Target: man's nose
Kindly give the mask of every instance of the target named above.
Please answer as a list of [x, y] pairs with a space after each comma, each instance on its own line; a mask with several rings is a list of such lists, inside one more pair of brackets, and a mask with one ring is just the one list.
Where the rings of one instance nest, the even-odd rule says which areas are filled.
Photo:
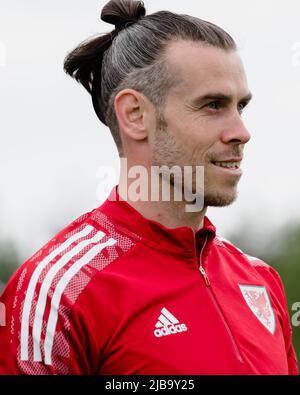
[[234, 116], [228, 124], [226, 128], [226, 129], [223, 130], [221, 138], [223, 143], [227, 144], [230, 143], [241, 144], [245, 145], [246, 144], [250, 141], [251, 137], [251, 135], [245, 126], [243, 121], [241, 118], [240, 114], [238, 114]]

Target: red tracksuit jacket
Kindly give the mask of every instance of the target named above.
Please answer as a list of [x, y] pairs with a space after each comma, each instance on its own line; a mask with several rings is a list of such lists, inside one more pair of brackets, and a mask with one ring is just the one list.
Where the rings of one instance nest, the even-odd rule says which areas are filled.
[[7, 374], [274, 374], [298, 374], [297, 362], [292, 342], [292, 334], [282, 281], [276, 271], [261, 260], [248, 256], [228, 242], [216, 235], [215, 228], [206, 217], [204, 227], [194, 234], [191, 228], [185, 227], [169, 229], [158, 223], [144, 218], [125, 201], [112, 201], [114, 196], [119, 197], [115, 187], [108, 200], [99, 208], [79, 218], [62, 231], [17, 270], [6, 287], [1, 299], [6, 308], [6, 326], [0, 328], [0, 372]]

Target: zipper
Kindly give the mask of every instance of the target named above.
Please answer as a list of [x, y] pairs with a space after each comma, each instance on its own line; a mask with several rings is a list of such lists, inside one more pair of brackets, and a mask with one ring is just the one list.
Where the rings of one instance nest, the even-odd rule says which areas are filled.
[[[202, 255], [207, 243], [208, 237], [206, 237], [205, 241], [201, 250], [199, 260], [199, 270], [201, 274], [213, 302], [220, 316], [232, 343], [235, 353], [238, 359], [241, 363], [245, 363], [242, 356], [239, 350], [238, 346], [230, 328], [226, 320], [222, 310], [212, 289], [210, 281], [208, 276], [203, 266], [202, 261]], [[196, 253], [197, 255], [197, 250]]]
[[211, 297], [222, 320], [233, 345], [236, 355], [238, 359], [241, 363], [244, 363], [244, 361], [238, 347], [234, 337], [230, 328], [226, 320], [219, 304], [211, 288], [209, 288], [210, 293]]
[[[205, 249], [207, 242], [208, 238], [206, 235], [206, 238], [200, 253], [199, 264], [199, 270], [202, 276], [207, 287], [210, 287], [210, 282], [205, 270], [202, 264], [202, 254]], [[196, 253], [197, 255], [197, 250]]]
[[199, 270], [202, 276], [207, 287], [210, 287], [210, 282], [208, 277], [203, 266], [199, 266]]

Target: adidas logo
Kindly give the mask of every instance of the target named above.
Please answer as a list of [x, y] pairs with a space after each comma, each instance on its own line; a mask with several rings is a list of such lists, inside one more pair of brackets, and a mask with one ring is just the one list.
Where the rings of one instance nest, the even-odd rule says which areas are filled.
[[178, 320], [165, 308], [163, 308], [157, 322], [155, 326], [154, 335], [157, 337], [159, 337], [171, 335], [182, 332], [187, 331], [187, 328], [185, 324], [180, 324]]

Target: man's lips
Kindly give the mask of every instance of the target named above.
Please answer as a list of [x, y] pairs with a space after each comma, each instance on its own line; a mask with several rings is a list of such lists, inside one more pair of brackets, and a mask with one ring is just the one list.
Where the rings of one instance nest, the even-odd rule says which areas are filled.
[[226, 170], [237, 171], [241, 172], [241, 168], [240, 170], [242, 159], [244, 158], [233, 158], [229, 159], [220, 161], [212, 161], [212, 164], [215, 166]]

